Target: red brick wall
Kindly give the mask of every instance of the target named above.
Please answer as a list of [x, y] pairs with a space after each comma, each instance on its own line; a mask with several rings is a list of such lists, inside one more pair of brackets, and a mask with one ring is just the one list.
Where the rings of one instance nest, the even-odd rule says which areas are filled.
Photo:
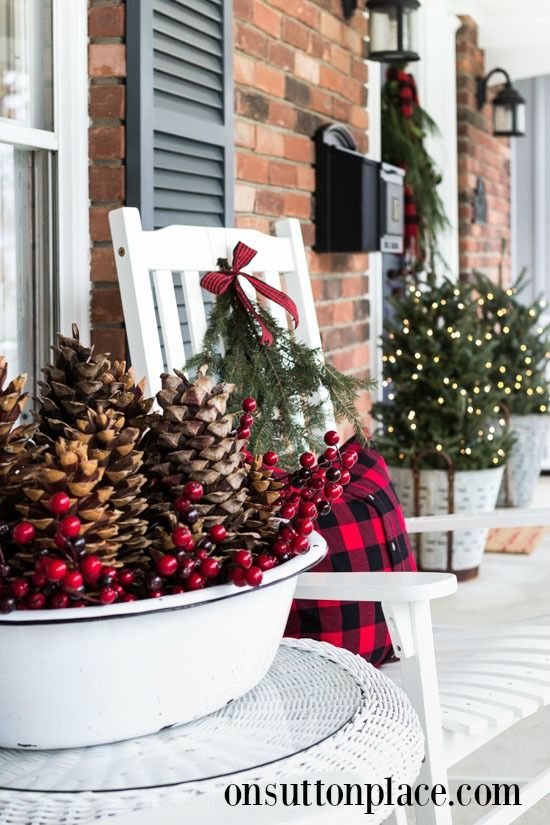
[[[476, 102], [476, 77], [485, 74], [484, 52], [478, 48], [477, 24], [469, 17], [462, 17], [462, 25], [457, 34], [458, 156], [460, 243], [460, 271], [465, 274], [476, 268], [496, 277], [498, 269], [502, 238], [508, 242], [508, 250], [504, 264], [505, 277], [510, 275], [510, 244], [511, 228], [510, 149], [508, 139], [492, 137], [492, 107], [490, 102], [479, 112]], [[472, 223], [473, 212], [472, 201], [478, 175], [482, 177], [486, 187], [488, 212], [488, 220], [486, 225]], [[491, 100], [495, 92], [492, 88], [488, 93]]]
[[125, 358], [125, 335], [123, 325], [123, 316], [108, 222], [108, 211], [124, 204], [125, 192], [125, 170], [124, 166], [125, 148], [125, 88], [126, 62], [124, 39], [125, 25], [123, 0], [89, 0], [89, 114], [90, 118], [89, 141], [90, 162], [89, 175], [90, 215], [90, 231], [92, 243], [91, 266], [92, 293], [91, 300], [92, 339], [101, 351], [111, 352], [114, 357]]
[[369, 363], [368, 332], [368, 257], [364, 255], [318, 255], [311, 251], [314, 241], [314, 145], [311, 139], [319, 125], [334, 121], [343, 122], [351, 128], [362, 152], [368, 147], [366, 99], [367, 66], [363, 59], [366, 20], [359, 10], [348, 23], [343, 18], [341, 0], [234, 0], [234, 64], [236, 95], [236, 179], [235, 201], [237, 225], [268, 232], [274, 220], [282, 216], [300, 218], [308, 254], [313, 287], [325, 351], [334, 365], [346, 371], [366, 376]]

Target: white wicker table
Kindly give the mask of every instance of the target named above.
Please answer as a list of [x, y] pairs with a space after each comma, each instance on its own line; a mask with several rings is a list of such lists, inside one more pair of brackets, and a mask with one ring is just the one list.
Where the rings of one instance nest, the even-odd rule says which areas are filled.
[[[382, 674], [356, 656], [329, 645], [308, 641], [285, 640], [268, 675], [253, 691], [209, 717], [141, 739], [92, 748], [42, 752], [0, 751], [0, 825], [84, 825], [102, 817], [124, 815], [124, 822], [135, 812], [177, 802], [183, 806], [198, 795], [215, 794], [220, 797], [231, 782], [279, 782], [298, 777], [312, 781], [321, 774], [354, 773], [356, 782], [384, 783], [386, 777], [393, 777], [394, 783], [413, 783], [419, 771], [423, 754], [423, 738], [418, 719], [404, 693]], [[391, 809], [385, 806], [369, 817], [369, 825], [375, 825], [390, 815]], [[164, 823], [160, 812], [153, 817], [156, 824]]]

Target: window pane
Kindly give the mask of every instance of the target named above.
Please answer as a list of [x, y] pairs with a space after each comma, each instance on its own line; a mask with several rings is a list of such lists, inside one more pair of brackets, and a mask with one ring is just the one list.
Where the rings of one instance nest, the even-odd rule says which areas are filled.
[[53, 271], [50, 217], [54, 212], [51, 202], [51, 158], [48, 152], [22, 150], [0, 143], [0, 353], [8, 359], [10, 377], [23, 372], [29, 373], [28, 389], [33, 392], [38, 373], [37, 365], [42, 365], [47, 355], [47, 349], [53, 338], [53, 329], [57, 322], [56, 298], [52, 275]]
[[23, 125], [49, 130], [53, 130], [53, 73], [52, 50], [52, 0], [0, 0], [0, 117], [15, 121]]

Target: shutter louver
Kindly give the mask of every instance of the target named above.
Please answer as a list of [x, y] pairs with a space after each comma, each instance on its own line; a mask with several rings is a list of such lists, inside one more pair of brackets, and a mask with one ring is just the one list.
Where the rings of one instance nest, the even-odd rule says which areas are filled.
[[231, 56], [231, 0], [140, 0], [127, 4], [128, 94], [127, 176], [128, 184], [128, 204], [140, 208], [144, 228], [157, 228], [174, 223], [221, 226], [232, 224], [233, 144], [233, 99]]

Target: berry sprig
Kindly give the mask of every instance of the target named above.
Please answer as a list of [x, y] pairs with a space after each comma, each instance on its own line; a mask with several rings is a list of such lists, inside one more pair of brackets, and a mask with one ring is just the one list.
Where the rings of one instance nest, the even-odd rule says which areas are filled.
[[[300, 469], [286, 478], [286, 488], [283, 495], [284, 501], [279, 511], [279, 516], [287, 523], [282, 523], [270, 547], [271, 552], [280, 563], [307, 551], [309, 544], [308, 537], [313, 532], [315, 519], [330, 514], [333, 503], [342, 496], [344, 487], [351, 481], [350, 470], [358, 460], [357, 452], [351, 448], [341, 451], [338, 446], [340, 438], [336, 431], [328, 431], [324, 437], [326, 448], [322, 456], [318, 458], [311, 452], [304, 452], [299, 458]], [[277, 464], [278, 458], [274, 452], [264, 454], [263, 461], [266, 466], [273, 467]]]
[[135, 574], [128, 568], [117, 569], [103, 563], [99, 557], [88, 553], [80, 519], [76, 515], [68, 513], [74, 504], [65, 492], [56, 492], [49, 498], [48, 510], [55, 518], [54, 544], [59, 555], [54, 555], [49, 548], [35, 545], [36, 532], [32, 523], [23, 521], [17, 524], [10, 530], [8, 524], [0, 523], [0, 537], [6, 538], [10, 536], [14, 546], [34, 556], [34, 571], [26, 576], [10, 577], [11, 570], [0, 549], [0, 613], [9, 613], [17, 609], [37, 610], [46, 608], [59, 609], [83, 607], [90, 603], [111, 604], [116, 601], [134, 601], [138, 595], [130, 590], [135, 581]]

